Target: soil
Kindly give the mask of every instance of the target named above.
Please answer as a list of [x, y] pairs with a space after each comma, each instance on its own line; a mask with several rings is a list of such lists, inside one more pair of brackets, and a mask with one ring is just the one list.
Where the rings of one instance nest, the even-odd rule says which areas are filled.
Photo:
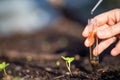
[[[5, 61], [10, 64], [6, 69], [7, 71], [8, 76], [4, 77], [3, 71], [0, 71], [0, 79], [7, 80], [13, 80], [12, 77], [15, 80], [120, 80], [120, 56], [118, 56], [114, 57], [109, 54], [110, 53], [110, 49], [106, 50], [101, 56], [100, 54], [100, 63], [98, 67], [96, 72], [93, 72], [89, 60], [89, 53], [88, 48], [87, 48], [83, 45], [84, 40], [81, 35], [83, 28], [84, 27], [80, 27], [81, 25], [72, 21], [66, 20], [67, 19], [63, 19], [53, 27], [46, 29], [42, 31], [39, 31], [33, 34], [29, 34], [23, 35], [17, 34], [10, 37], [1, 37], [0, 40], [0, 62]], [[71, 67], [72, 75], [68, 72], [67, 67], [66, 69], [65, 61], [61, 59], [61, 56], [64, 56], [75, 57], [75, 60], [71, 63]], [[56, 62], [60, 62], [60, 65], [57, 65]], [[18, 77], [22, 79], [15, 79], [15, 78], [19, 78]], [[109, 48], [111, 48], [115, 45], [113, 45]]]

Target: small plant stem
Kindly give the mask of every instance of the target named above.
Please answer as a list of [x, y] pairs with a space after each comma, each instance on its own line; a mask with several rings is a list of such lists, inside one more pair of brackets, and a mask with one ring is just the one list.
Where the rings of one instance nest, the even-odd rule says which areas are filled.
[[69, 71], [72, 77], [71, 67], [70, 63], [68, 63], [69, 67]]
[[5, 77], [6, 75], [7, 77], [6, 69], [3, 69]]
[[68, 63], [69, 62], [66, 62], [67, 69], [69, 70], [68, 66], [69, 68]]
[[66, 65], [71, 76], [72, 76], [71, 68], [70, 67], [70, 63], [66, 62]]

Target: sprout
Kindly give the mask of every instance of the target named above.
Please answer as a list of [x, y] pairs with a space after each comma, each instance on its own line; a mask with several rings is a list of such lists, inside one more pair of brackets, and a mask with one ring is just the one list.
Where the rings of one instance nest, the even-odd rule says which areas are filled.
[[59, 66], [60, 66], [60, 61], [56, 61], [56, 65]]
[[72, 75], [70, 65], [71, 67], [71, 62], [75, 61], [74, 60], [74, 57], [67, 57], [61, 56], [62, 59], [66, 61], [66, 66], [71, 75]]
[[2, 62], [0, 65], [0, 70], [3, 70], [4, 72], [5, 77], [7, 75], [5, 67], [6, 68], [9, 64], [5, 62]]

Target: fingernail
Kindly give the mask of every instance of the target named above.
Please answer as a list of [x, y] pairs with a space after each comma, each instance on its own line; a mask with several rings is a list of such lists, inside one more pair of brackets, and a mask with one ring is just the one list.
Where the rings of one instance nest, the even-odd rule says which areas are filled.
[[91, 19], [90, 22], [90, 24], [96, 24], [96, 20], [95, 19]]
[[114, 42], [118, 39], [116, 37], [113, 37], [113, 42]]

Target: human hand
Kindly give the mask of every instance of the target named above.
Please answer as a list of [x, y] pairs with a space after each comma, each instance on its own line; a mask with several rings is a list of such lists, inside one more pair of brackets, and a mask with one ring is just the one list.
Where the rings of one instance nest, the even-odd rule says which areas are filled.
[[[97, 16], [92, 19], [92, 22], [96, 22], [95, 23], [96, 26], [91, 25], [87, 25], [82, 34], [85, 38], [86, 36], [85, 45], [86, 47], [90, 47], [90, 46], [94, 44], [92, 42], [90, 45], [89, 33], [92, 32], [93, 27], [96, 27], [96, 32], [95, 32], [98, 38], [102, 40], [98, 45], [99, 46], [97, 46], [99, 50], [98, 51], [98, 55], [102, 52], [113, 43], [117, 40], [115, 39], [118, 38], [119, 40], [115, 47], [111, 50], [111, 55], [115, 56], [119, 54], [120, 54], [120, 9], [116, 9], [109, 11], [101, 14]], [[97, 48], [95, 47], [94, 51], [93, 49], [93, 54], [96, 55], [95, 52]], [[94, 39], [94, 36], [93, 37]]]

